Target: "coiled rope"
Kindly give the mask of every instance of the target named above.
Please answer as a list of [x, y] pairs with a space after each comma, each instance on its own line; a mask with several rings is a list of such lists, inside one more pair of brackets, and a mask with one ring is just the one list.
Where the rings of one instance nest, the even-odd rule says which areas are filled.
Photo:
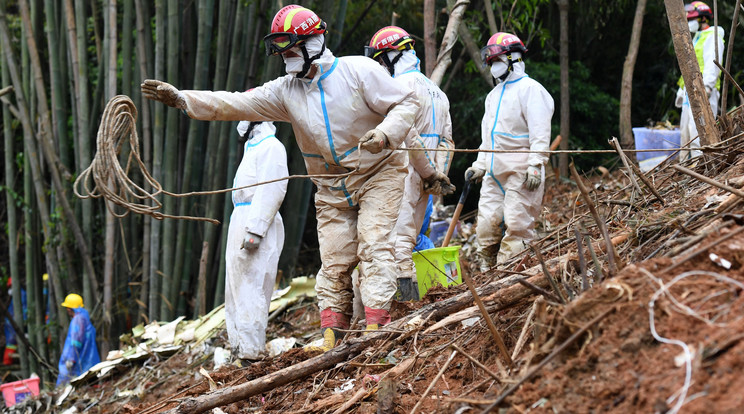
[[[147, 215], [159, 220], [166, 218], [206, 221], [215, 224], [220, 224], [219, 220], [203, 217], [172, 215], [161, 212], [162, 203], [158, 198], [161, 194], [176, 197], [184, 197], [202, 195], [214, 195], [291, 179], [320, 179], [324, 178], [337, 179], [360, 173], [360, 158], [356, 168], [346, 173], [336, 174], [292, 175], [238, 187], [219, 190], [175, 193], [164, 190], [159, 182], [150, 174], [140, 156], [139, 139], [136, 130], [137, 108], [127, 95], [117, 95], [110, 100], [104, 109], [96, 140], [97, 151], [91, 165], [80, 174], [75, 181], [73, 189], [76, 196], [82, 199], [102, 197], [110, 203], [105, 203], [108, 209], [115, 217], [123, 218], [130, 212]], [[616, 150], [565, 150], [543, 151], [517, 150], [451, 149], [397, 148], [401, 151], [445, 151], [453, 153], [529, 153], [552, 154], [566, 153], [581, 154], [616, 153]], [[144, 179], [145, 187], [152, 187], [152, 192], [131, 180], [128, 175], [133, 167], [138, 168]], [[130, 150], [125, 169], [123, 169], [118, 157], [125, 141], [129, 140]], [[740, 134], [712, 146], [702, 146], [699, 150], [718, 151], [725, 148], [721, 145], [744, 135]], [[671, 151], [668, 149], [655, 149], [633, 150], [628, 149], [624, 152], [652, 152]], [[80, 183], [84, 184], [85, 196], [78, 191]], [[126, 211], [120, 213], [114, 210], [114, 205], [121, 207]]]
[[[222, 194], [236, 190], [292, 179], [309, 178], [342, 178], [359, 173], [359, 164], [350, 172], [339, 174], [292, 175], [238, 187], [208, 191], [199, 191], [184, 193], [174, 193], [164, 190], [159, 182], [150, 174], [140, 156], [139, 139], [136, 129], [137, 109], [129, 97], [125, 95], [117, 95], [110, 100], [105, 107], [97, 135], [96, 143], [97, 151], [90, 165], [76, 179], [73, 188], [75, 195], [82, 199], [103, 197], [107, 201], [106, 205], [111, 214], [120, 218], [127, 216], [130, 212], [147, 215], [159, 220], [166, 218], [194, 220], [220, 224], [219, 220], [203, 217], [173, 215], [161, 213], [162, 203], [158, 198], [161, 194], [176, 197]], [[131, 167], [138, 167], [144, 179], [145, 185], [151, 187], [152, 191], [147, 190], [129, 178]], [[123, 145], [128, 140], [131, 147], [125, 169], [121, 164], [118, 157]], [[125, 211], [121, 213], [115, 211], [114, 205], [122, 207]], [[86, 193], [84, 195], [78, 190], [81, 182]]]

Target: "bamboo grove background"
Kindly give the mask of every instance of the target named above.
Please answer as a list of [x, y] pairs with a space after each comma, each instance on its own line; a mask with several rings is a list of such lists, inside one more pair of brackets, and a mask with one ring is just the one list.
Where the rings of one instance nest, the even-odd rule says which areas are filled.
[[[116, 94], [129, 95], [139, 110], [138, 129], [142, 154], [147, 168], [167, 191], [180, 193], [229, 188], [242, 152], [233, 122], [199, 122], [161, 104], [141, 101], [139, 85], [146, 78], [162, 79], [181, 89], [244, 90], [284, 74], [281, 58], [266, 58], [262, 40], [276, 11], [288, 2], [269, 0], [0, 0], [0, 86], [14, 89], [2, 96], [3, 172], [0, 216], [4, 227], [0, 239], [2, 280], [10, 279], [27, 289], [28, 318], [21, 318], [20, 289], [13, 289], [15, 320], [27, 330], [29, 341], [52, 365], [56, 363], [68, 322], [66, 313], [58, 305], [69, 292], [81, 293], [98, 331], [102, 356], [118, 345], [118, 336], [138, 323], [154, 320], [169, 321], [178, 316], [195, 317], [224, 302], [224, 250], [231, 205], [230, 194], [182, 198], [162, 197], [163, 213], [218, 218], [222, 225], [183, 220], [156, 220], [140, 214], [114, 218], [102, 200], [75, 198], [71, 186], [78, 174], [90, 165], [96, 149], [96, 135], [105, 103]], [[619, 85], [636, 7], [641, 2], [647, 15], [634, 79], [633, 126], [650, 119], [675, 121], [679, 113], [672, 107], [678, 74], [662, 4], [633, 1], [470, 0], [452, 55], [453, 62], [441, 85], [450, 98], [457, 147], [476, 148], [480, 142], [480, 118], [491, 75], [473, 58], [490, 35], [498, 29], [517, 33], [528, 45], [527, 72], [546, 86], [555, 99], [554, 132], [560, 131], [560, 10], [567, 11], [570, 52], [570, 106], [564, 115], [571, 118], [570, 148], [607, 148], [606, 139], [618, 133]], [[435, 60], [427, 57], [442, 38], [452, 0], [318, 0], [300, 3], [312, 9], [328, 23], [327, 45], [338, 56], [359, 54], [374, 32], [385, 25], [397, 24], [414, 34], [423, 68], [430, 72]], [[297, 274], [314, 274], [319, 266], [310, 181], [291, 179], [282, 211], [287, 236], [280, 263], [284, 283]], [[289, 125], [279, 125], [278, 136], [288, 149], [290, 174], [304, 174], [304, 165]], [[19, 345], [22, 373], [41, 372], [46, 381], [51, 375]], [[475, 157], [457, 156], [450, 177], [460, 187], [462, 173]], [[733, 4], [721, 4], [721, 23], [728, 33]], [[614, 160], [576, 157], [585, 170]], [[126, 145], [119, 156], [124, 164], [129, 154]], [[732, 70], [738, 80], [743, 72]]]

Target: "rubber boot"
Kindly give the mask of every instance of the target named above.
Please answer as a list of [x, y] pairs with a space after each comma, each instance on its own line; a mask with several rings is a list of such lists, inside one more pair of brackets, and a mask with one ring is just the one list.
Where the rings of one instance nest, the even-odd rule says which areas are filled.
[[382, 309], [375, 309], [365, 306], [366, 324], [365, 334], [371, 331], [377, 330], [382, 326], [386, 325], [391, 322], [391, 317], [389, 311]]
[[500, 243], [498, 243], [483, 247], [478, 249], [478, 256], [480, 268], [480, 272], [484, 273], [488, 271], [497, 265], [497, 259], [498, 253], [500, 249]]
[[331, 328], [322, 328], [323, 341], [320, 346], [307, 346], [303, 348], [309, 352], [326, 352], [334, 348], [339, 340], [343, 337], [343, 334], [335, 329]]

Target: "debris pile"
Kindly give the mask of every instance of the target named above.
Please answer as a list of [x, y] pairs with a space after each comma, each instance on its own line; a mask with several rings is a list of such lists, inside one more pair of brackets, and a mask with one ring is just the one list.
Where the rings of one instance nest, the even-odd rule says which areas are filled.
[[[277, 412], [315, 413], [370, 412], [485, 412], [502, 408], [509, 412], [580, 412], [589, 410], [623, 412], [705, 412], [731, 412], [744, 405], [744, 396], [734, 388], [744, 380], [744, 268], [744, 189], [744, 141], [739, 134], [697, 159], [677, 164], [670, 158], [645, 175], [626, 161], [617, 171], [586, 179], [574, 171], [570, 182], [555, 183], [547, 193], [541, 231], [544, 236], [526, 252], [483, 274], [470, 267], [477, 291], [508, 351], [504, 355], [467, 286], [433, 289], [419, 302], [396, 302], [393, 309], [394, 321], [377, 332], [362, 335], [363, 326], [353, 325], [340, 345], [323, 355], [308, 354], [298, 347], [310, 341], [318, 326], [317, 307], [305, 296], [273, 310], [269, 337], [297, 337], [297, 349], [243, 367], [229, 362], [214, 370], [214, 348], [224, 343], [223, 333], [204, 341], [205, 348], [178, 351], [169, 356], [152, 352], [126, 373], [113, 370], [77, 388], [57, 410], [118, 413]], [[34, 401], [44, 405], [44, 396]]]

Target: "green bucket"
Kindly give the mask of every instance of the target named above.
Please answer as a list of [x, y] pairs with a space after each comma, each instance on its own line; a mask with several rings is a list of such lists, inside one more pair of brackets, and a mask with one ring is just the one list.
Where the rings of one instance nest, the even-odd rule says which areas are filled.
[[459, 258], [459, 251], [462, 246], [448, 246], [435, 248], [414, 252], [412, 256], [416, 268], [419, 296], [419, 298], [423, 298], [427, 291], [436, 285], [440, 285], [446, 287], [462, 284], [461, 268]]

